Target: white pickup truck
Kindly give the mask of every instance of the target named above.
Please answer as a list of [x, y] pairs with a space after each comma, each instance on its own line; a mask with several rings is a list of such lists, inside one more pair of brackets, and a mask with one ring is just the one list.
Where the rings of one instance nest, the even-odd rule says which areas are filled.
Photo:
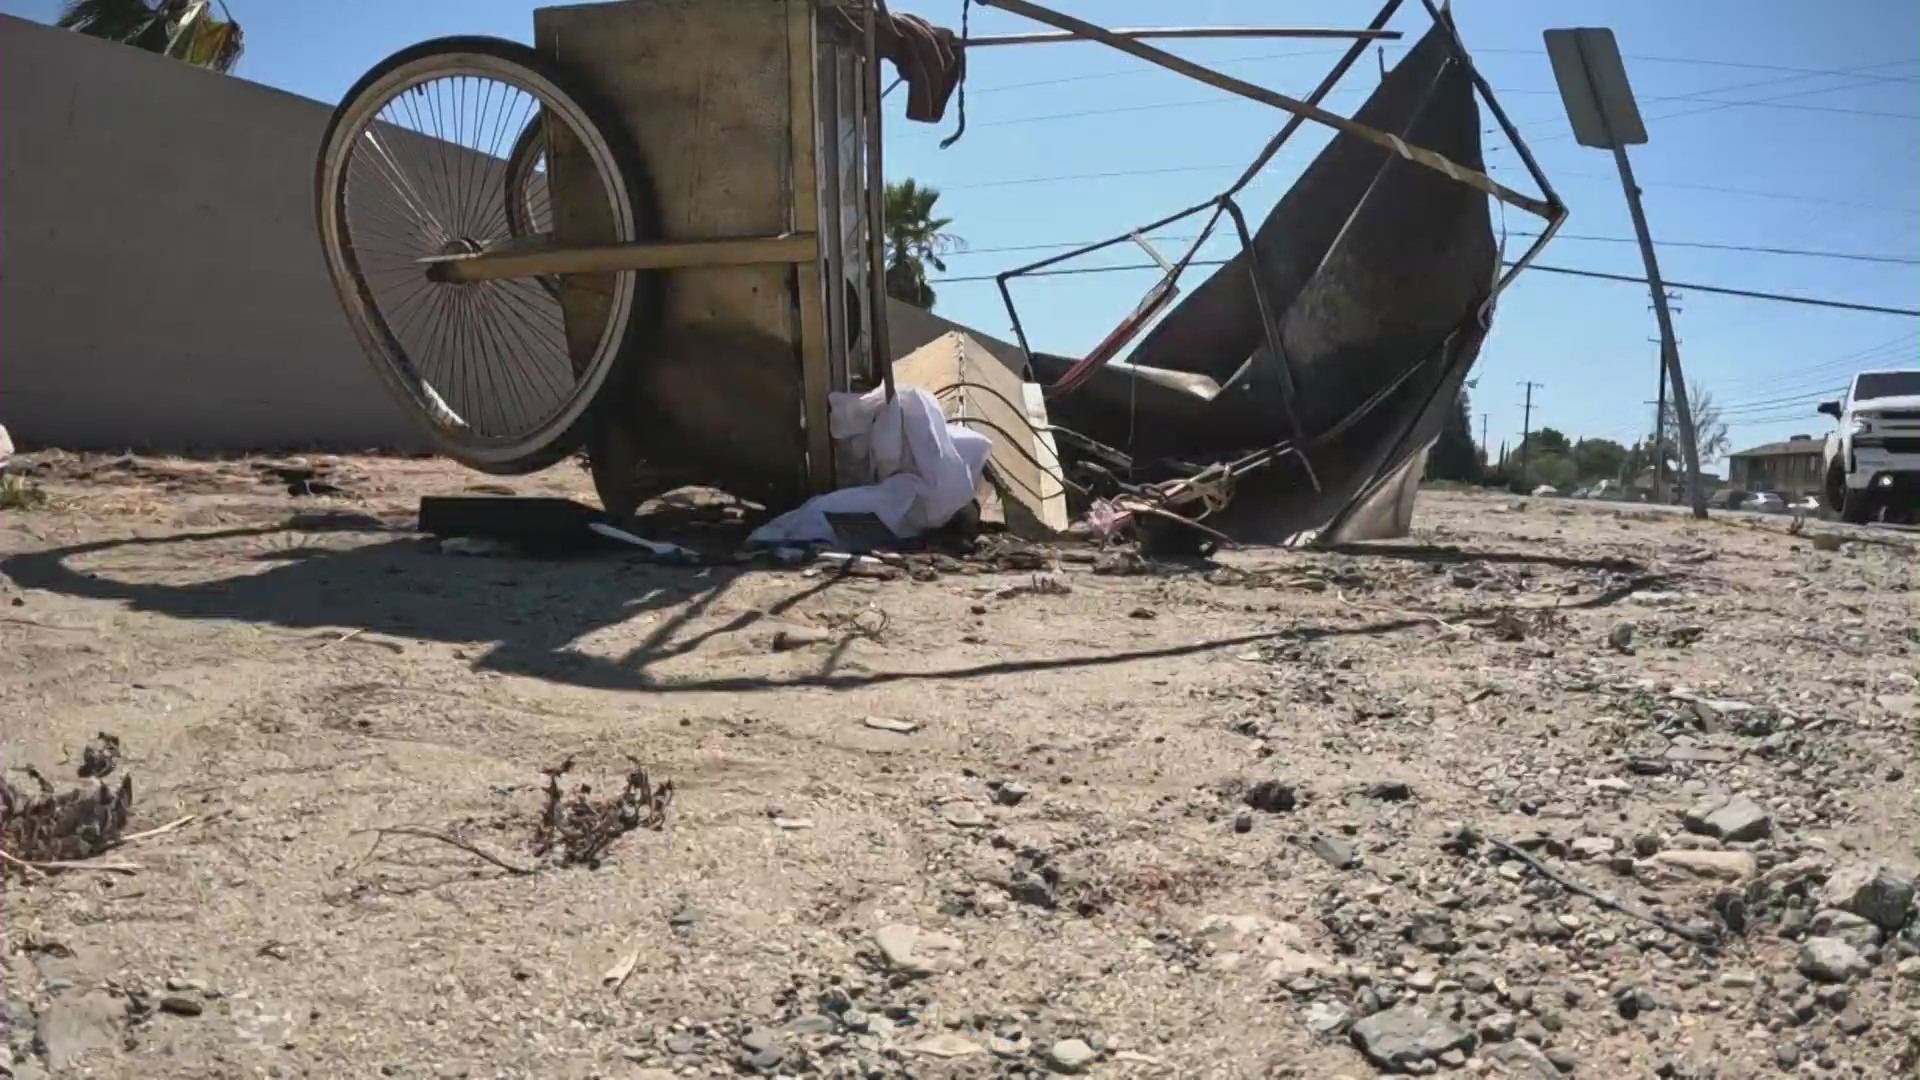
[[1861, 372], [1855, 375], [1844, 400], [1821, 402], [1817, 410], [1838, 420], [1838, 427], [1825, 441], [1825, 486], [1828, 505], [1846, 521], [1859, 524], [1876, 521], [1884, 510], [1890, 517], [1906, 517], [1920, 509], [1920, 369]]

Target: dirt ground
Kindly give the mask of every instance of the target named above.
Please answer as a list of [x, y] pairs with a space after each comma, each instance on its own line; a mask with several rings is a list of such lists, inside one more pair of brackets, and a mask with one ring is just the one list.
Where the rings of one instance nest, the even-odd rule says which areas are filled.
[[[1361, 1078], [1392, 1069], [1497, 1077], [1912, 1076], [1920, 1059], [1920, 945], [1910, 879], [1920, 858], [1920, 704], [1914, 537], [1858, 532], [1829, 552], [1781, 519], [1708, 521], [1599, 505], [1428, 493], [1409, 540], [1338, 553], [1263, 551], [1102, 575], [1072, 548], [1045, 578], [966, 565], [883, 581], [799, 568], [658, 566], [617, 554], [545, 559], [454, 555], [413, 531], [417, 496], [470, 490], [481, 478], [433, 462], [335, 459], [318, 497], [255, 463], [49, 457], [36, 468], [48, 505], [0, 512], [0, 710], [7, 783], [71, 787], [96, 732], [117, 735], [134, 796], [128, 832], [194, 819], [96, 857], [137, 871], [11, 872], [0, 900], [6, 1067], [24, 1077], [331, 1077], [1007, 1076], [1080, 1071], [1109, 1076]], [[548, 769], [572, 754], [597, 795], [617, 790], [631, 756], [674, 791], [661, 828], [627, 832], [592, 866], [559, 866], [529, 851]], [[585, 495], [585, 474], [567, 466], [513, 485], [518, 491]], [[369, 832], [400, 825], [438, 830], [498, 862], [438, 840]]]

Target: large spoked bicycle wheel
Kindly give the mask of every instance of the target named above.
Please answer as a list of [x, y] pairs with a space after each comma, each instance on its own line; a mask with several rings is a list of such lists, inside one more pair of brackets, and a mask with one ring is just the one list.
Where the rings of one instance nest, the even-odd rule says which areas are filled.
[[653, 208], [638, 158], [618, 125], [533, 49], [492, 38], [460, 37], [427, 42], [394, 55], [363, 76], [336, 111], [323, 141], [317, 171], [318, 225], [329, 271], [350, 322], [376, 369], [446, 455], [494, 474], [532, 472], [561, 459], [586, 441], [597, 397], [619, 367], [627, 340], [651, 315], [650, 279], [630, 271], [574, 277], [578, 302], [568, 304], [556, 278], [531, 277], [461, 283], [429, 281], [426, 260], [481, 252], [555, 231], [549, 189], [556, 175], [549, 148], [562, 147], [559, 176], [567, 182], [568, 244], [616, 243], [651, 237]]

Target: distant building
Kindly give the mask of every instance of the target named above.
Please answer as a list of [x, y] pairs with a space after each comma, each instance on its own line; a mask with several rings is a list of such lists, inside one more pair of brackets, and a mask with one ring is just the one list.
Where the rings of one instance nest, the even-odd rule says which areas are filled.
[[1823, 481], [1822, 470], [1825, 440], [1796, 434], [1785, 441], [1764, 444], [1729, 455], [1729, 483], [1734, 490], [1748, 492], [1776, 492], [1790, 498], [1820, 493]]

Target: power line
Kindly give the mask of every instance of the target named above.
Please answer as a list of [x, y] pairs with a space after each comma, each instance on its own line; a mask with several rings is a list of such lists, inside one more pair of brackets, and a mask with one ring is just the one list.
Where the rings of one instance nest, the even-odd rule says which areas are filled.
[[[1821, 75], [1877, 79], [1871, 70], [1909, 61], [1895, 61], [1865, 66], [1857, 72], [1802, 73], [1781, 78], [1753, 81], [1714, 88], [1688, 95], [1635, 95], [1642, 102], [1686, 101], [1710, 103], [1710, 107], [1645, 118], [1649, 121], [1690, 115], [1727, 108], [1758, 107], [1859, 115], [1891, 119], [1920, 120], [1920, 115], [1836, 106], [1782, 104], [1786, 99], [1849, 88], [1833, 87], [1794, 91], [1774, 97], [1743, 101], [1721, 101], [1704, 95], [1796, 82]], [[1245, 103], [1245, 99], [1232, 95], [1217, 94], [1206, 98], [1141, 103], [1062, 112], [977, 120], [973, 127], [987, 128], [1107, 115]], [[1558, 89], [1494, 87], [1496, 94], [1537, 95], [1558, 95]], [[1367, 87], [1349, 86], [1333, 92], [1342, 96], [1365, 91]], [[1567, 136], [1559, 135], [1538, 141], [1549, 141]], [[1060, 81], [1072, 81], [1074, 76]]]
[[[1920, 317], [1920, 310], [1730, 288], [1669, 280], [1664, 283], [1673, 288], [1820, 307], [1895, 315]], [[1134, 271], [1164, 271], [1158, 264], [1146, 263], [1094, 267], [1066, 268], [1036, 271], [1022, 276], [1043, 277]], [[1536, 271], [1646, 285], [1646, 279], [1634, 276], [1534, 263], [1528, 268]], [[997, 280], [997, 274], [951, 276], [929, 279], [929, 284], [976, 282]], [[1189, 265], [1202, 266], [1226, 265], [1228, 259], [1195, 259]], [[1510, 261], [1502, 265], [1516, 265]]]
[[[1639, 179], [1640, 186], [1689, 190], [1848, 208], [1920, 217], [1920, 209], [1884, 205], [1795, 193], [1676, 181], [1656, 181]], [[1165, 174], [1177, 172], [1224, 171], [1244, 168], [1244, 162], [1195, 166], [1184, 166], [1016, 178], [942, 186], [941, 191], [953, 191], [992, 187], [1013, 186]], [[1614, 177], [1569, 170], [1554, 170], [1555, 179], [1571, 177], [1614, 180]], [[1074, 245], [1039, 245], [1034, 248], [1054, 246], [1075, 246]]]
[[[1713, 90], [1691, 95], [1635, 95], [1637, 102], [1698, 102], [1726, 108], [1751, 106], [1796, 111], [1806, 111], [1910, 120], [1920, 120], [1920, 114], [1916, 114], [1838, 106], [1813, 105], [1787, 102], [1786, 98], [1854, 89], [1871, 84], [1860, 84], [1852, 87], [1841, 86], [1795, 91], [1778, 99], [1766, 98], [1744, 101], [1729, 101], [1703, 96], [1708, 93], [1721, 93], [1730, 90]], [[1516, 88], [1495, 88], [1497, 94], [1559, 96], [1558, 89]], [[1649, 120], [1674, 118], [1712, 110], [1692, 110], [1645, 118]]]
[[[1055, 182], [1060, 180], [1107, 179], [1138, 175], [1164, 175], [1179, 172], [1236, 169], [1241, 165], [1184, 166], [1158, 169], [1120, 170], [1101, 173], [1015, 179], [949, 186], [949, 190]], [[1781, 68], [1775, 65], [1747, 65], [1724, 61], [1725, 66], [1754, 67], [1763, 70], [1786, 70], [1800, 72], [1792, 78], [1764, 80], [1712, 88], [1701, 93], [1722, 93], [1795, 81], [1817, 75], [1843, 76], [1872, 80], [1887, 78], [1870, 74], [1874, 68], [1917, 62], [1911, 59], [1871, 65], [1851, 71]], [[1689, 188], [1758, 197], [1782, 199], [1919, 215], [1920, 211], [1840, 200], [1822, 199], [1816, 197], [1714, 186], [1655, 181], [1642, 182], [1642, 186]], [[1233, 100], [1217, 97], [1183, 102], [1157, 103], [1073, 112], [977, 123], [981, 126], [1028, 121], [1073, 118], [1111, 113], [1135, 112], [1158, 108], [1187, 107]], [[1689, 110], [1648, 118], [1652, 120], [1681, 117], [1746, 105], [1771, 104], [1786, 98], [1836, 91], [1850, 87], [1826, 87], [1792, 92], [1753, 102], [1716, 102], [1705, 108]], [[1533, 140], [1537, 142], [1553, 141], [1567, 136], [1563, 133]], [[1673, 100], [1710, 100], [1697, 94]], [[1549, 91], [1508, 90], [1496, 92], [1545, 93]], [[1305, 55], [1301, 53], [1269, 54], [1273, 57]], [[1920, 115], [1886, 114], [1920, 120]], [[1540, 50], [1507, 50], [1539, 54]], [[1239, 60], [1258, 59], [1264, 57], [1243, 57]], [[1059, 80], [1070, 81], [1080, 78], [1076, 76]], [[1647, 58], [1657, 60], [1673, 58]]]
[[[1920, 266], [1920, 257], [1723, 243], [1661, 240], [1656, 242], [1657, 247], [1698, 249], [1901, 265]], [[1066, 249], [1087, 246], [1090, 241], [1067, 242], [971, 248], [946, 254], [948, 258], [989, 254]], [[1638, 243], [1633, 237], [1622, 237], [1559, 233], [1555, 240], [1627, 244]], [[1195, 238], [1191, 235], [1162, 235], [1148, 238], [1169, 241], [1189, 241]], [[1520, 238], [1538, 237], [1538, 232], [1516, 231], [1509, 235]], [[1216, 234], [1216, 239], [1223, 242], [1237, 239], [1229, 234]], [[1181, 169], [1163, 169], [1142, 172], [1163, 172], [1186, 171]], [[1103, 177], [1127, 175], [1132, 173], [1094, 174]]]
[[[1792, 72], [1807, 75], [1850, 75], [1851, 71], [1702, 58], [1652, 56], [1640, 54], [1623, 54], [1626, 59], [1650, 62]], [[1546, 55], [1542, 49], [1518, 49], [1484, 48], [1468, 49], [1469, 53], [1532, 55]], [[1886, 82], [1920, 82], [1920, 75], [1907, 76], [1887, 75], [1875, 77]], [[1877, 67], [1920, 63], [1920, 57], [1871, 65]], [[1393, 48], [1406, 48], [1396, 44]]]
[[[1801, 67], [1706, 58], [1664, 57], [1626, 54], [1626, 59], [1650, 62], [1792, 73], [1803, 77], [1857, 75], [1852, 71]], [[1143, 76], [1158, 73], [1158, 68], [1137, 65], [1106, 71], [979, 87], [969, 86], [969, 92], [978, 95], [1087, 81]], [[1337, 46], [1315, 49], [1243, 55], [1210, 62], [1215, 66], [1227, 66], [1261, 61], [1337, 55], [1343, 50]], [[1539, 49], [1470, 48], [1469, 54], [1544, 56], [1546, 51]], [[1920, 75], [1892, 75], [1861, 75], [1876, 82], [1895, 83], [1920, 83]], [[1920, 59], [1907, 59], [1872, 66], [1887, 67], [1903, 64], [1920, 63]], [[1395, 50], [1405, 50], [1410, 46], [1391, 44], [1385, 47]]]
[[1840, 386], [1801, 396], [1797, 398], [1750, 405], [1742, 407], [1729, 406], [1721, 408], [1722, 415], [1731, 418], [1762, 414], [1778, 413], [1784, 409], [1799, 409], [1809, 407], [1821, 401], [1839, 396], [1844, 393], [1846, 387]]
[[1909, 332], [1883, 342], [1837, 357], [1814, 363], [1803, 368], [1735, 381], [1731, 385], [1743, 387], [1746, 393], [1765, 392], [1794, 383], [1803, 384], [1813, 379], [1825, 380], [1842, 371], [1850, 372], [1864, 365], [1903, 354], [1911, 354], [1920, 344], [1920, 333]]
[[1755, 426], [1769, 424], [1812, 422], [1819, 414], [1808, 410], [1793, 410], [1774, 415], [1751, 417], [1736, 417], [1732, 419], [1743, 426]]
[[[1668, 280], [1664, 283], [1673, 288], [1820, 307], [1905, 316], [1920, 317], [1920, 309], [1904, 308], [1806, 297]], [[1538, 264], [1533, 264], [1530, 268], [1538, 271], [1645, 285], [1647, 280], [1634, 276]]]
[[[1687, 182], [1669, 181], [1650, 181], [1642, 179], [1637, 181], [1641, 187], [1658, 187], [1693, 190], [1822, 205], [1828, 205], [1914, 216], [1920, 216], [1920, 209], [1909, 207], [1899, 207], [1791, 193]], [[1553, 178], [1575, 177], [1618, 181], [1614, 176], [1556, 169]]]
[[[1837, 112], [1920, 120], [1919, 116], [1817, 106], [1778, 104], [1785, 99], [1827, 92], [1835, 88], [1793, 91], [1769, 97], [1737, 102], [1719, 102], [1699, 108], [1661, 114], [1644, 118], [1646, 122], [1673, 119], [1720, 111], [1730, 108], [1755, 106], [1788, 109], [1808, 109], [1825, 112]], [[1532, 144], [1542, 144], [1574, 137], [1570, 130], [1530, 140]]]
[[[1136, 65], [1129, 68], [1013, 83], [1000, 84], [984, 87], [969, 87], [969, 92], [978, 95], [1079, 82], [1139, 76], [1160, 73], [1163, 69], [1153, 66]], [[1221, 67], [1259, 61], [1295, 58], [1310, 56], [1335, 56], [1344, 51], [1344, 47], [1324, 47], [1319, 49], [1247, 55], [1209, 62], [1214, 66]]]

